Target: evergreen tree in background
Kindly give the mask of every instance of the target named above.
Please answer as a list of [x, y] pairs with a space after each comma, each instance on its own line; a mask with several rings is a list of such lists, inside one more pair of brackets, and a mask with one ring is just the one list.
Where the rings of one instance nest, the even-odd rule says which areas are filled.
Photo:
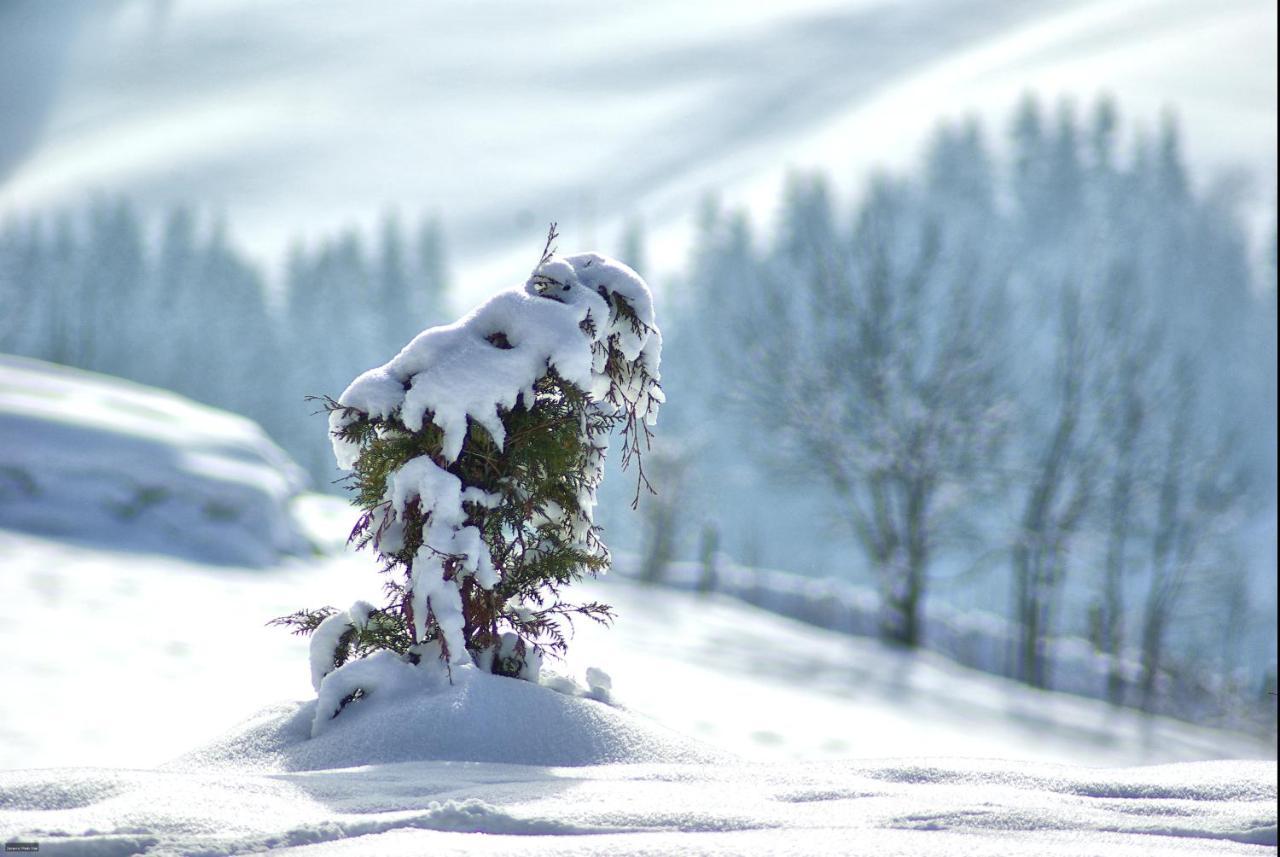
[[[334, 388], [379, 358], [371, 342], [403, 340], [441, 318], [447, 281], [440, 228], [434, 220], [425, 220], [412, 252], [395, 217], [386, 217], [372, 257], [358, 236], [349, 231], [309, 246], [296, 245], [290, 253], [282, 288], [273, 293], [259, 269], [237, 252], [223, 218], [210, 219], [185, 206], [172, 209], [159, 222], [149, 249], [145, 219], [124, 198], [97, 198], [79, 212], [6, 221], [0, 229], [0, 350], [110, 374], [168, 389], [253, 418], [325, 487], [336, 477], [327, 443], [311, 430], [309, 391]], [[335, 343], [329, 335], [336, 325], [359, 332], [350, 343]]]

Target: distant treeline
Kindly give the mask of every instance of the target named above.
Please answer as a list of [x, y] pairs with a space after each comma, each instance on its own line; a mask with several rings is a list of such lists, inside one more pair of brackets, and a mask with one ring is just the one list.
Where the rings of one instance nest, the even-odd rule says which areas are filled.
[[[1186, 172], [1177, 123], [1167, 117], [1156, 134], [1136, 133], [1122, 146], [1117, 109], [1103, 99], [1083, 119], [1070, 101], [1049, 112], [1029, 97], [1013, 117], [1006, 157], [998, 157], [977, 120], [940, 125], [919, 171], [907, 177], [877, 176], [854, 205], [837, 202], [822, 175], [796, 175], [787, 187], [775, 228], [760, 230], [743, 214], [708, 205], [678, 314], [667, 314], [664, 378], [669, 400], [659, 454], [650, 462], [661, 496], [649, 499], [645, 569], [656, 578], [667, 560], [719, 543], [741, 558], [740, 545], [764, 545], [769, 565], [795, 568], [810, 541], [821, 544], [826, 572], [878, 584], [882, 636], [912, 646], [924, 639], [925, 605], [943, 580], [946, 595], [1008, 615], [1020, 631], [1007, 652], [1006, 672], [1035, 685], [1055, 687], [1046, 641], [1065, 633], [1085, 635], [1111, 664], [1111, 699], [1156, 708], [1164, 674], [1213, 668], [1251, 696], [1275, 685], [1275, 604], [1265, 585], [1272, 547], [1263, 535], [1275, 515], [1276, 306], [1274, 233], [1261, 260], [1251, 250], [1233, 184], [1197, 186]], [[816, 538], [818, 521], [840, 521], [848, 550]], [[769, 480], [740, 476], [744, 449]]]
[[396, 218], [387, 217], [372, 247], [354, 231], [291, 251], [281, 288], [269, 289], [262, 272], [230, 244], [222, 221], [207, 221], [185, 207], [169, 212], [159, 224], [142, 216], [126, 198], [101, 198], [80, 211], [8, 221], [0, 230], [0, 350], [93, 370], [165, 388], [254, 418], [323, 484], [336, 476], [322, 423], [307, 395], [337, 395], [356, 374], [385, 360], [421, 329], [441, 321], [447, 274], [439, 224], [427, 219], [409, 235]]

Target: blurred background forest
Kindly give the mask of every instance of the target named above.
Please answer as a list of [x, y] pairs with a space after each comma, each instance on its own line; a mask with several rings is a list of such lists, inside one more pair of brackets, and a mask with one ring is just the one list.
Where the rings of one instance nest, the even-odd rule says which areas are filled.
[[[777, 174], [769, 192], [743, 192], [731, 177], [679, 176], [688, 222], [674, 241], [662, 194], [612, 187], [609, 215], [590, 171], [553, 192], [528, 181], [535, 203], [505, 213], [510, 239], [479, 263], [483, 228], [460, 195], [404, 193], [355, 213], [348, 228], [306, 223], [265, 255], [255, 247], [262, 212], [194, 191], [178, 170], [165, 193], [88, 168], [93, 181], [48, 191], [9, 140], [10, 191], [0, 182], [0, 350], [151, 383], [253, 418], [309, 472], [317, 490], [339, 491], [322, 419], [304, 396], [337, 395], [354, 375], [384, 361], [424, 326], [450, 321], [477, 298], [495, 259], [504, 263], [497, 285], [519, 280], [537, 260], [542, 213], [562, 222], [562, 250], [600, 249], [633, 265], [658, 291], [668, 402], [647, 468], [656, 491], [630, 512], [634, 479], [612, 475], [598, 517], [631, 573], [655, 583], [723, 590], [808, 622], [940, 651], [963, 663], [1027, 682], [1193, 719], [1273, 732], [1276, 679], [1276, 247], [1274, 173], [1198, 168], [1186, 154], [1196, 135], [1230, 131], [1180, 123], [1177, 98], [1130, 117], [1123, 84], [1044, 89], [919, 115], [910, 157], [889, 137], [857, 157], [800, 159], [782, 147], [755, 156]], [[121, 4], [136, 39], [183, 41], [170, 4]], [[907, 12], [869, 7], [846, 21], [877, 44], [922, 25]], [[958, 22], [933, 39], [948, 51], [978, 38]], [[108, 24], [35, 16], [57, 35]], [[998, 4], [1000, 27], [1026, 26], [1029, 12]], [[664, 169], [660, 157], [635, 169]], [[287, 179], [269, 192], [288, 197]]]

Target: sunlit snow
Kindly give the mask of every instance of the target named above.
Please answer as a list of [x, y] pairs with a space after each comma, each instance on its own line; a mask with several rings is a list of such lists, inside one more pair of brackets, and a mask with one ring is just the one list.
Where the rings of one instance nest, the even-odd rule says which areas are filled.
[[[375, 559], [340, 547], [355, 512], [336, 498], [293, 497], [293, 469], [249, 422], [111, 378], [6, 360], [0, 393], [9, 451], [33, 436], [42, 439], [39, 454], [15, 457], [36, 474], [72, 474], [51, 484], [68, 520], [97, 520], [98, 494], [71, 490], [81, 478], [67, 468], [92, 453], [111, 479], [136, 467], [174, 494], [204, 490], [188, 471], [153, 464], [215, 452], [254, 464], [257, 513], [276, 516], [330, 553], [284, 559], [269, 567], [202, 563], [168, 544], [111, 543], [110, 530], [76, 542], [0, 528], [0, 650], [4, 651], [0, 730], [0, 840], [39, 843], [42, 854], [230, 854], [276, 848], [310, 854], [1036, 854], [1247, 854], [1277, 844], [1274, 744], [1019, 685], [963, 668], [935, 655], [888, 648], [876, 641], [803, 625], [730, 599], [639, 585], [622, 575], [584, 584], [578, 593], [613, 603], [620, 615], [614, 629], [579, 626], [568, 661], [547, 663], [537, 684], [456, 668], [453, 679], [396, 661], [397, 672], [370, 658], [368, 694], [329, 719], [334, 693], [317, 700], [307, 641], [263, 624], [301, 603], [356, 603], [377, 599]], [[149, 457], [128, 457], [119, 451], [145, 442]], [[254, 536], [236, 529], [222, 534], [228, 544]]]

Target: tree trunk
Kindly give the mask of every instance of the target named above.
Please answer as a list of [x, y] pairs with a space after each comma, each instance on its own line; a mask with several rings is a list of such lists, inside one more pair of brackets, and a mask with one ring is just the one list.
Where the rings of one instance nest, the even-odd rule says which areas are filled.
[[1041, 594], [1040, 566], [1043, 561], [1040, 549], [1023, 547], [1015, 553], [1020, 554], [1016, 562], [1019, 568], [1015, 571], [1020, 596], [1018, 620], [1019, 624], [1018, 651], [1016, 677], [1027, 684], [1036, 685], [1038, 681], [1040, 653], [1040, 639], [1043, 632], [1042, 624], [1043, 606]]
[[641, 580], [651, 584], [661, 582], [674, 555], [674, 532], [676, 524], [676, 511], [674, 505], [662, 499], [655, 501], [656, 508], [652, 509], [648, 516], [649, 532], [641, 572]]
[[1144, 624], [1143, 641], [1143, 675], [1140, 689], [1142, 710], [1154, 713], [1156, 706], [1157, 681], [1162, 660], [1164, 617], [1162, 610], [1149, 611]]
[[1108, 657], [1107, 699], [1115, 705], [1124, 704], [1126, 684], [1120, 664], [1124, 642], [1124, 580], [1126, 568], [1125, 552], [1129, 541], [1134, 477], [1134, 451], [1143, 420], [1142, 409], [1132, 382], [1135, 367], [1125, 366], [1128, 382], [1124, 391], [1124, 415], [1119, 427], [1120, 433], [1116, 448], [1116, 475], [1113, 481], [1109, 506], [1110, 525], [1108, 530], [1104, 569], [1104, 578], [1099, 647]]
[[1027, 604], [1030, 597], [1028, 560], [1026, 547], [1020, 544], [1014, 546], [1012, 562], [1013, 590], [1010, 617], [1017, 627], [1017, 635], [1012, 635], [1009, 644], [1007, 673], [1010, 677], [1025, 680], [1024, 667], [1026, 660], [1023, 653], [1023, 642], [1026, 631]]
[[709, 523], [703, 527], [700, 546], [701, 571], [698, 583], [698, 593], [706, 594], [714, 591], [718, 585], [719, 532], [715, 525]]

